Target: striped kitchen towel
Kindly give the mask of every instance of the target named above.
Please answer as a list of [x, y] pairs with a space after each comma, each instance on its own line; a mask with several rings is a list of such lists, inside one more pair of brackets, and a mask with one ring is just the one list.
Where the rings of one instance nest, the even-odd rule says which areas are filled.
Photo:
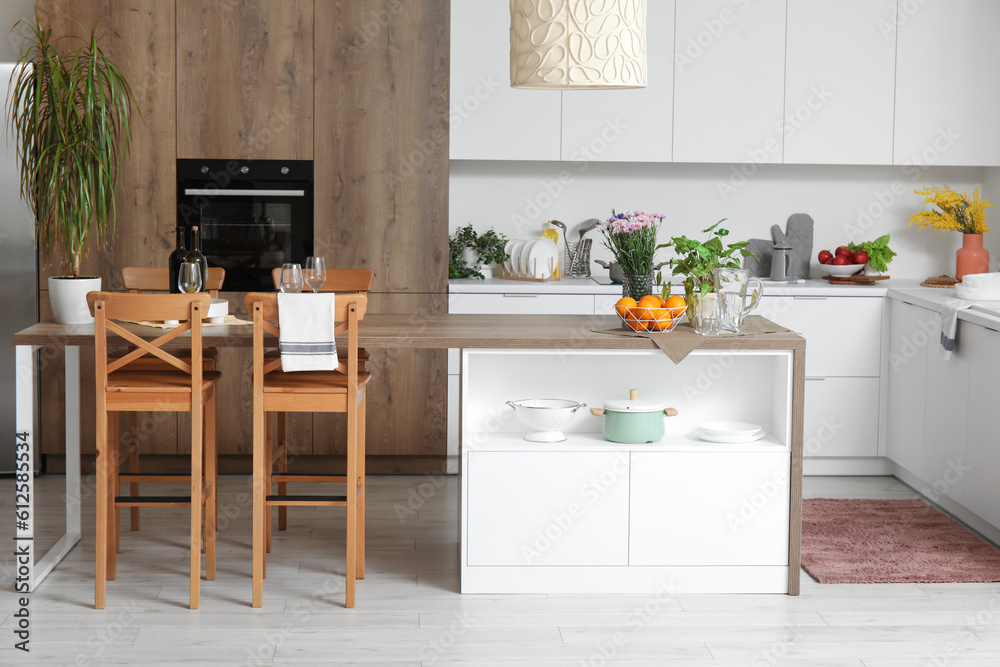
[[277, 297], [280, 335], [279, 344], [283, 372], [335, 370], [338, 364], [335, 336], [335, 293], [279, 293]]
[[944, 360], [949, 360], [955, 348], [957, 340], [957, 331], [958, 311], [972, 306], [973, 302], [960, 299], [950, 299], [942, 306], [941, 317], [941, 331], [940, 340], [941, 348], [940, 352]]

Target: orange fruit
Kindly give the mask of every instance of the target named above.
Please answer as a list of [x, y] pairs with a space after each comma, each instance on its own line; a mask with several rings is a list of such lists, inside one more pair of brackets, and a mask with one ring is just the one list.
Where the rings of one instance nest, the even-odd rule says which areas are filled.
[[638, 307], [643, 309], [658, 308], [662, 307], [661, 299], [657, 295], [646, 295], [640, 298], [638, 302]]
[[671, 310], [668, 308], [658, 308], [649, 312], [652, 316], [649, 322], [650, 329], [657, 331], [663, 331], [671, 328], [672, 318]]
[[638, 303], [632, 297], [623, 297], [616, 302], [615, 309], [620, 317], [626, 317], [627, 310], [631, 307], [635, 307]]
[[665, 307], [670, 309], [674, 317], [679, 317], [684, 311], [686, 307], [686, 303], [684, 298], [678, 295], [672, 295], [665, 301]]
[[644, 310], [637, 307], [626, 308], [626, 313], [624, 316], [626, 324], [634, 331], [643, 331], [649, 329], [649, 323], [643, 318], [642, 314]]

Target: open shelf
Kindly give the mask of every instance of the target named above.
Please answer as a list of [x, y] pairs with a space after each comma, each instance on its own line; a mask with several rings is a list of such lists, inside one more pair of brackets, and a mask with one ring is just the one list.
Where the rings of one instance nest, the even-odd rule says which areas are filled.
[[518, 452], [544, 451], [549, 452], [699, 452], [703, 453], [720, 452], [787, 452], [790, 448], [770, 433], [759, 440], [747, 443], [714, 443], [701, 440], [690, 434], [678, 433], [668, 433], [658, 442], [646, 444], [626, 444], [607, 441], [601, 433], [587, 432], [579, 432], [567, 433], [567, 441], [552, 443], [531, 442], [524, 440], [524, 432], [497, 432], [489, 435], [487, 440], [479, 444], [469, 444], [466, 448], [470, 451]]

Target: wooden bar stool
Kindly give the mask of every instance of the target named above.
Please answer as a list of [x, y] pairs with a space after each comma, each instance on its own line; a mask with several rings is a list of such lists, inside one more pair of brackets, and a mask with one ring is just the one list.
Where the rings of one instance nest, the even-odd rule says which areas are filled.
[[[159, 474], [140, 474], [139, 461], [139, 443], [132, 438], [121, 454], [117, 474], [114, 480], [115, 496], [120, 495], [120, 486], [123, 480], [128, 482], [131, 496], [140, 495], [140, 481], [163, 482], [186, 481], [186, 476]], [[168, 268], [156, 267], [123, 267], [122, 272], [124, 287], [131, 293], [165, 293], [170, 291]], [[225, 279], [225, 269], [220, 267], [208, 267], [205, 289], [212, 298], [217, 298]], [[155, 370], [171, 368], [160, 359], [148, 356], [134, 362], [133, 370]], [[206, 348], [203, 353], [203, 367], [206, 371], [218, 369], [218, 350], [214, 348]], [[134, 505], [130, 510], [130, 527], [133, 532], [140, 529], [140, 508]], [[130, 434], [138, 433], [138, 414], [131, 411], [128, 415], [128, 430]], [[121, 472], [120, 468], [123, 463], [128, 463], [128, 472]], [[115, 531], [117, 536], [119, 522], [116, 509]]]
[[[209, 294], [156, 295], [90, 292], [87, 301], [95, 318], [96, 430], [97, 459], [95, 608], [105, 608], [106, 582], [116, 578], [117, 532], [113, 525], [120, 506], [191, 506], [190, 545], [191, 550], [190, 607], [195, 610], [199, 607], [203, 509], [207, 580], [215, 580], [215, 535], [217, 508], [217, 458], [215, 432], [215, 387], [221, 373], [203, 370], [201, 316], [209, 310]], [[115, 486], [118, 464], [119, 438], [108, 436], [117, 422], [117, 413], [136, 411], [191, 412], [191, 469], [189, 477], [191, 495], [178, 497], [160, 496], [146, 497], [118, 496]], [[149, 343], [115, 320], [148, 320], [177, 319], [183, 323]], [[136, 348], [118, 358], [108, 359], [108, 339], [113, 333]], [[174, 354], [163, 346], [190, 331], [187, 355]], [[149, 354], [162, 363], [160, 368], [142, 368], [140, 361]]]
[[[272, 445], [271, 434], [271, 417], [269, 413], [265, 417], [266, 440], [265, 445], [268, 454], [276, 465], [276, 474], [274, 478], [278, 485], [278, 495], [284, 495], [287, 490], [286, 480], [301, 481], [306, 475], [288, 472], [288, 452], [290, 448], [287, 435], [286, 416], [283, 412], [277, 414], [277, 446]], [[373, 271], [368, 269], [333, 269], [326, 272], [327, 279], [319, 289], [320, 292], [350, 293], [366, 294], [371, 288], [374, 276]], [[271, 552], [271, 509], [268, 507], [265, 528], [266, 551]], [[278, 506], [278, 529], [283, 532], [287, 527], [287, 507]], [[360, 371], [366, 371], [369, 354], [364, 348], [360, 348], [358, 354]], [[276, 268], [271, 271], [275, 290], [279, 290], [281, 275], [281, 268]], [[358, 563], [358, 577], [364, 579], [364, 561]], [[362, 498], [360, 513], [363, 519], [365, 510]], [[277, 354], [276, 349], [268, 358]]]
[[[246, 296], [246, 305], [254, 324], [253, 369], [253, 578], [252, 603], [254, 607], [261, 607], [265, 569], [266, 534], [265, 525], [270, 507], [305, 506], [344, 506], [347, 510], [346, 581], [346, 607], [355, 605], [355, 580], [360, 577], [358, 564], [364, 562], [363, 512], [365, 491], [364, 455], [365, 451], [364, 431], [365, 389], [371, 374], [359, 369], [358, 348], [358, 324], [365, 312], [368, 297], [360, 294], [335, 295], [334, 335], [346, 333], [346, 346], [338, 344], [339, 368], [335, 371], [286, 372], [282, 370], [280, 357], [265, 357], [265, 332], [279, 337], [277, 294], [251, 293]], [[301, 476], [272, 475], [273, 458], [266, 450], [265, 415], [274, 412], [345, 412], [347, 420], [347, 475], [334, 474]], [[287, 483], [297, 481], [346, 483], [344, 496], [269, 494], [274, 481]], [[267, 347], [276, 346], [276, 340]]]

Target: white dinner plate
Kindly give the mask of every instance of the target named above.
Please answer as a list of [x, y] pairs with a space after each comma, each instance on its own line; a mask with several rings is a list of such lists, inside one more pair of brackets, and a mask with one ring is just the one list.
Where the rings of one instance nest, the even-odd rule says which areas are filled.
[[545, 237], [537, 239], [532, 245], [528, 257], [528, 274], [537, 279], [549, 279], [553, 274], [558, 262], [558, 246], [551, 238]]
[[692, 434], [699, 439], [710, 442], [731, 444], [748, 443], [764, 438], [767, 433], [762, 429], [755, 433], [750, 435], [741, 435], [737, 436], [729, 435], [720, 435], [707, 433], [699, 428], [692, 429]]
[[758, 424], [734, 421], [708, 421], [699, 424], [698, 428], [708, 434], [722, 436], [750, 436], [760, 431], [762, 427]]
[[520, 276], [520, 255], [526, 241], [519, 239], [513, 241], [509, 249], [510, 259], [504, 264], [509, 266], [509, 273], [514, 276]]
[[541, 239], [537, 238], [526, 240], [521, 248], [518, 262], [519, 270], [519, 275], [522, 277], [531, 277], [531, 273], [528, 261], [532, 246]]
[[515, 238], [507, 242], [504, 247], [504, 252], [508, 255], [508, 259], [504, 260], [503, 266], [508, 275], [513, 273], [512, 260], [513, 255], [512, 250], [517, 241]]

